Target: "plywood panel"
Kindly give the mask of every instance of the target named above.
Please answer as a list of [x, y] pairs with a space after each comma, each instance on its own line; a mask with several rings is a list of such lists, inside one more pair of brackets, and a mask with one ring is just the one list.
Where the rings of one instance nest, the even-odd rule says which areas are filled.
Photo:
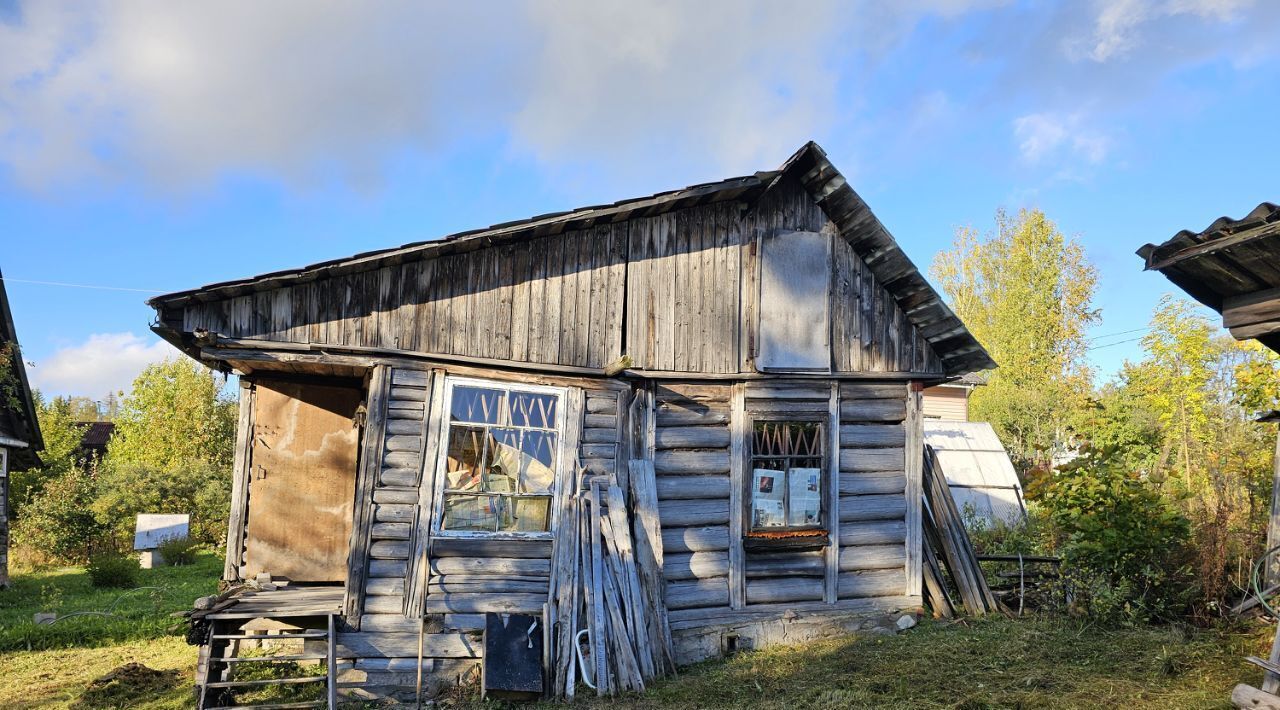
[[358, 431], [352, 420], [363, 395], [358, 389], [259, 381], [255, 397], [253, 463], [249, 486], [249, 510], [246, 543], [246, 566], [248, 578], [262, 572], [296, 581], [345, 581], [354, 495]]
[[760, 369], [804, 369], [827, 371], [830, 367], [830, 235], [819, 232], [788, 231], [765, 236], [761, 245], [759, 316], [759, 352], [757, 363]]

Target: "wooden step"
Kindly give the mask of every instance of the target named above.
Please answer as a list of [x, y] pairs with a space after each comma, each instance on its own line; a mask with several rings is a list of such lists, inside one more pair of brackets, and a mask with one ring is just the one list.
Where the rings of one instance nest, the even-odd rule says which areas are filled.
[[320, 682], [324, 682], [328, 680], [328, 676], [311, 676], [307, 677], [253, 680], [233, 681], [226, 681], [210, 682], [205, 684], [205, 688], [223, 688], [244, 687], [265, 686], [289, 684], [299, 684]]
[[306, 653], [299, 654], [272, 656], [225, 657], [216, 657], [211, 659], [212, 662], [233, 663], [256, 662], [288, 661], [311, 660], [323, 660], [327, 658], [327, 653]]
[[224, 639], [229, 640], [233, 639], [244, 640], [277, 640], [300, 639], [320, 639], [328, 637], [328, 632], [321, 630], [309, 630], [311, 631], [289, 632], [274, 634], [247, 634], [243, 633], [233, 634], [212, 634], [211, 638], [220, 640]]

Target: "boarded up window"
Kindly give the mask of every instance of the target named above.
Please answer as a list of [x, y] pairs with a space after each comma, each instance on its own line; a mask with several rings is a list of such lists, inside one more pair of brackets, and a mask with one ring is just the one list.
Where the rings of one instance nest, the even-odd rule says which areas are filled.
[[830, 328], [829, 313], [831, 268], [830, 254], [831, 236], [818, 232], [781, 232], [762, 239], [760, 264], [759, 345], [756, 363], [759, 370], [807, 370], [830, 371]]
[[346, 580], [354, 498], [358, 434], [353, 418], [363, 396], [359, 389], [278, 382], [258, 382], [255, 397], [254, 430], [245, 559], [248, 579], [262, 572], [294, 581], [325, 582]]

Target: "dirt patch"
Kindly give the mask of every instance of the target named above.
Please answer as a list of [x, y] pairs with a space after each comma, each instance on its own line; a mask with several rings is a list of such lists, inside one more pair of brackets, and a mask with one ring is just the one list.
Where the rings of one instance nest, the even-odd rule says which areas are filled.
[[86, 708], [103, 709], [128, 708], [137, 705], [139, 701], [147, 700], [173, 688], [183, 679], [177, 670], [155, 670], [134, 661], [116, 668], [91, 682], [80, 697], [81, 706]]

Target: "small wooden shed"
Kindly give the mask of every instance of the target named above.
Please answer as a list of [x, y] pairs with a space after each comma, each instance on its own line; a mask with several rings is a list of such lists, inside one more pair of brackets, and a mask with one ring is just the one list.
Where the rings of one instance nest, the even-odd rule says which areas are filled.
[[678, 664], [784, 639], [795, 642], [921, 607], [921, 389], [995, 365], [817, 145], [809, 142], [777, 170], [507, 224], [154, 298], [155, 332], [200, 362], [241, 375], [241, 407], [225, 579], [232, 584], [269, 576], [274, 589], [227, 599], [205, 616], [225, 625], [204, 645], [201, 681], [213, 687], [229, 624], [253, 617], [330, 616], [330, 655], [340, 692], [364, 697], [411, 693], [421, 671], [430, 690], [483, 662], [479, 633], [487, 612], [534, 615], [547, 631], [546, 694], [565, 694], [563, 660], [582, 622], [565, 607], [578, 529], [565, 518], [574, 501], [608, 486], [610, 521], [630, 533], [638, 576], [655, 582], [641, 624]]
[[9, 473], [39, 465], [38, 453], [44, 448], [32, 394], [30, 390], [2, 275], [0, 275], [0, 588], [9, 584], [8, 570], [10, 487]]

